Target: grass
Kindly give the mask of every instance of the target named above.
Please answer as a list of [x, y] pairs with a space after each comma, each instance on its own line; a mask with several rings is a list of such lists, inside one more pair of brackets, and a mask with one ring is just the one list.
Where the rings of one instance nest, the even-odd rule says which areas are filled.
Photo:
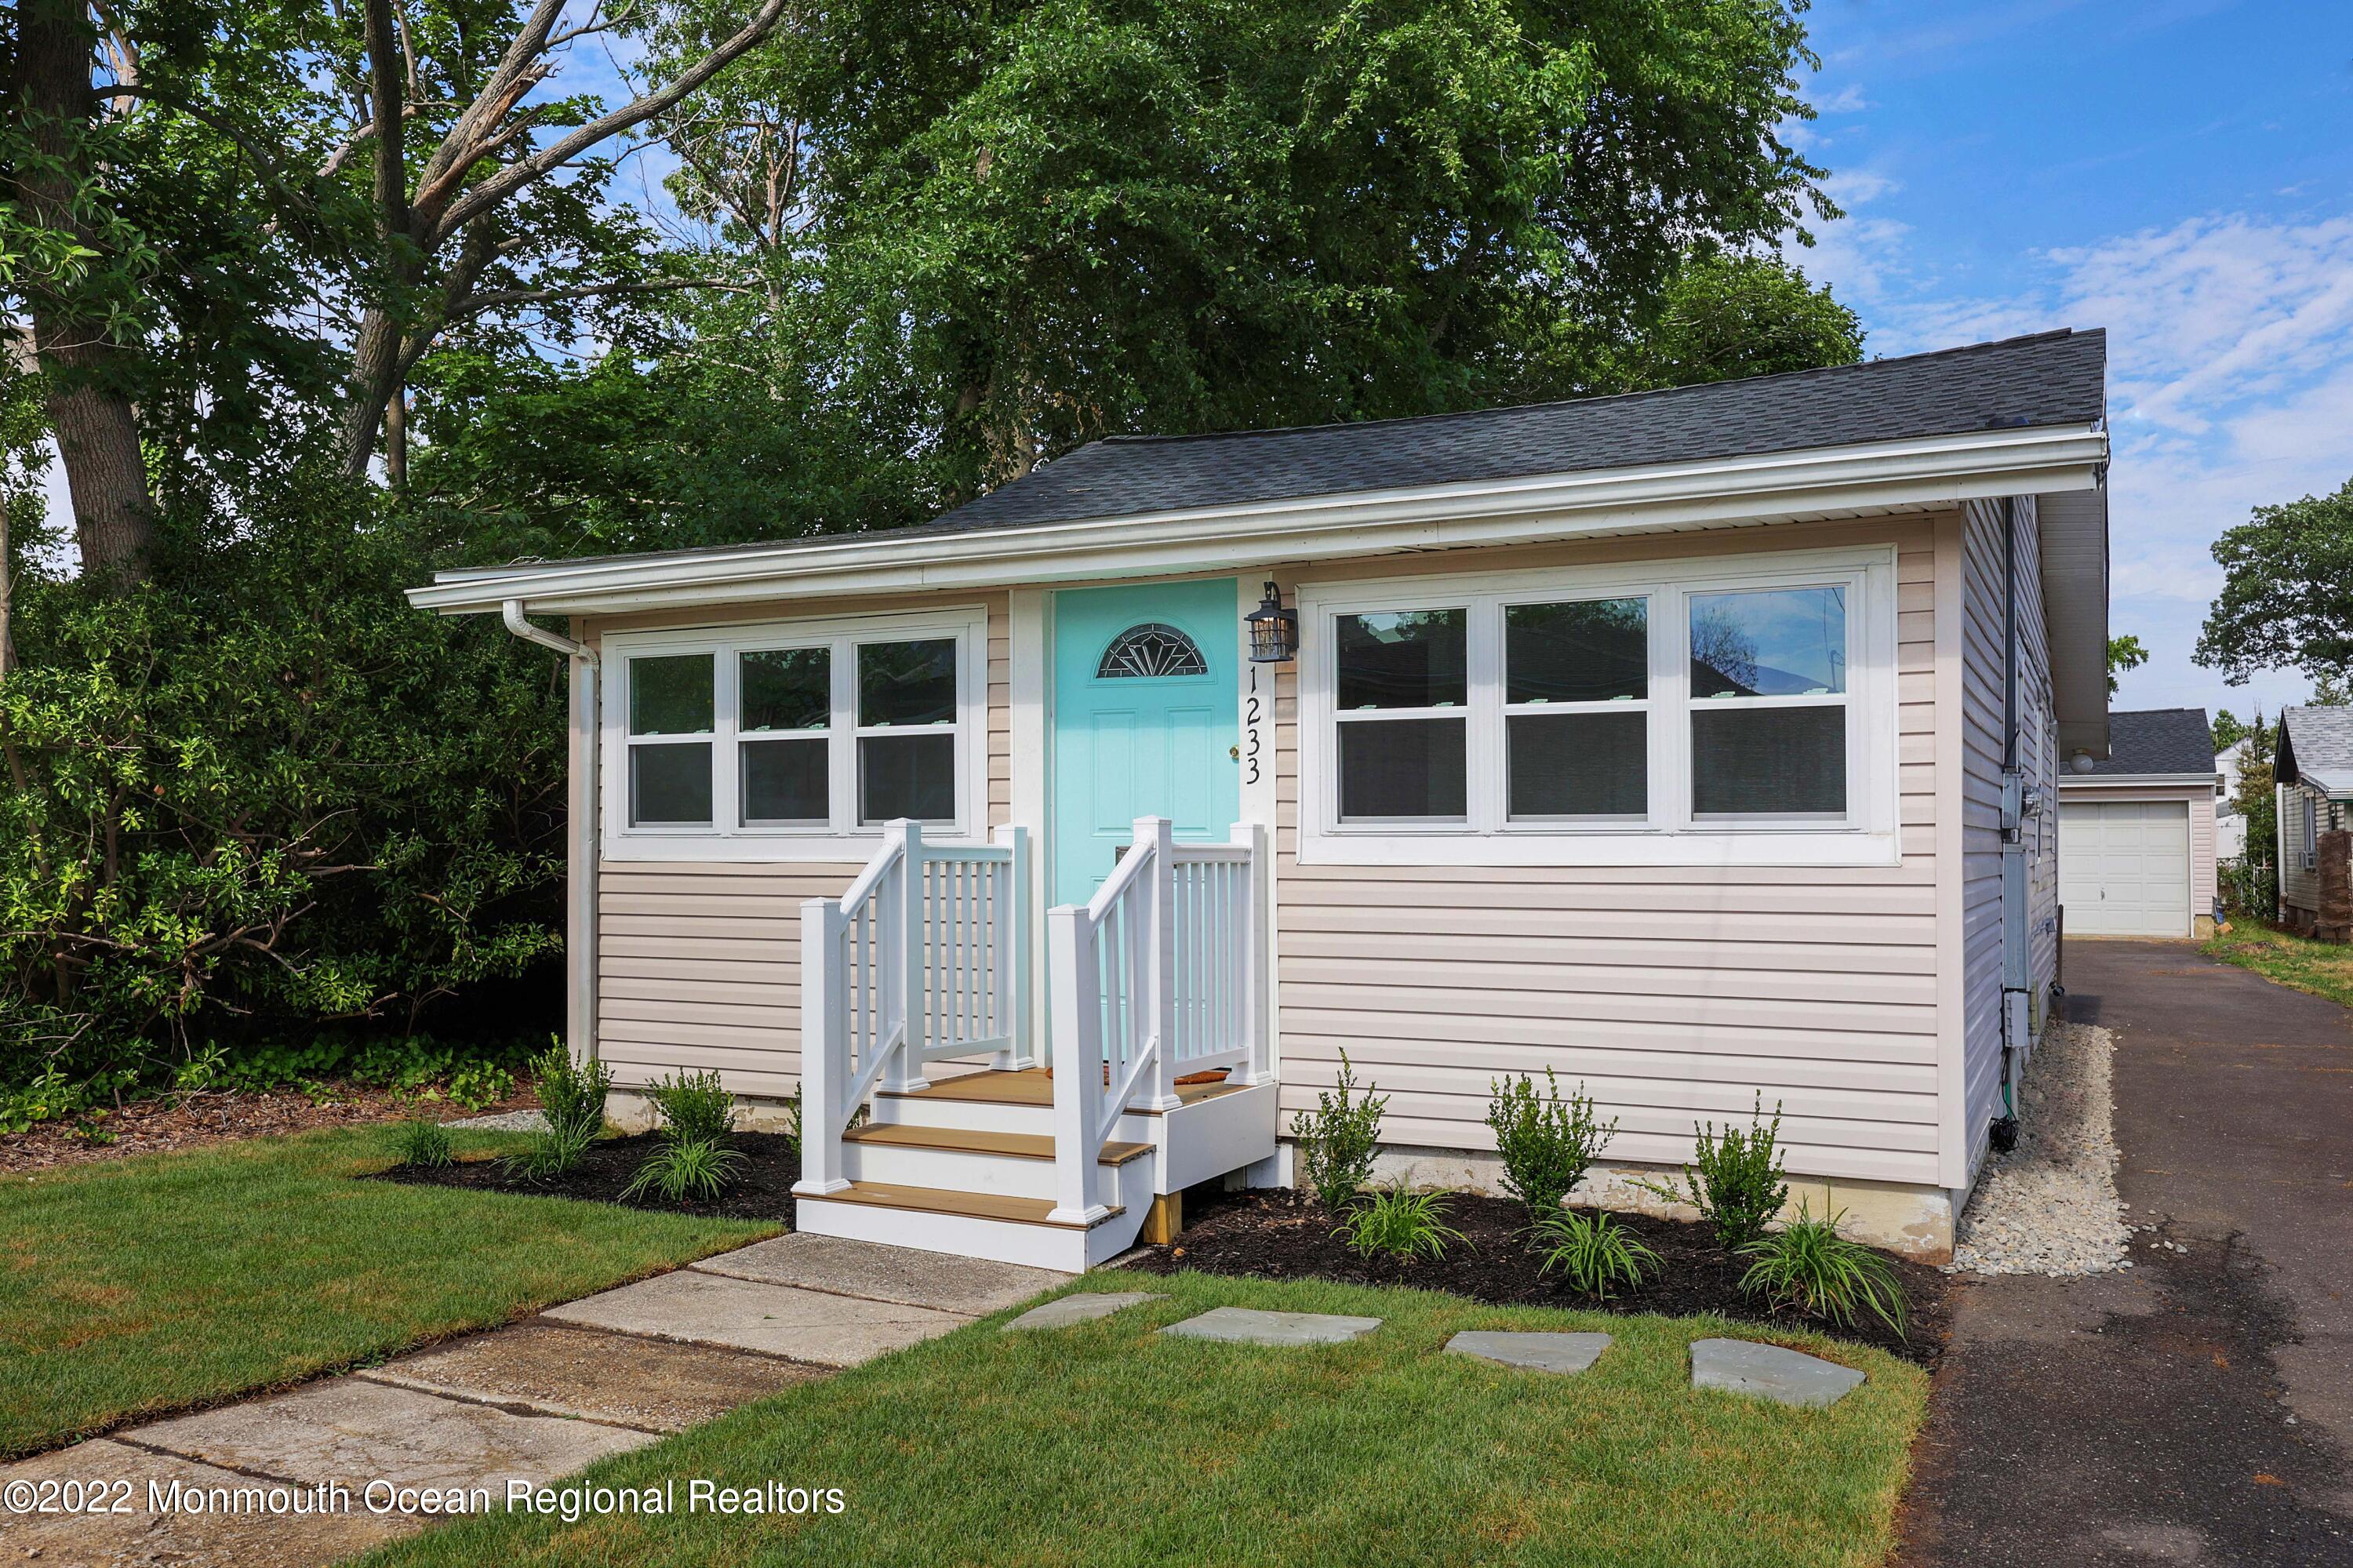
[[[1169, 1297], [1072, 1330], [1001, 1335], [999, 1317], [744, 1408], [720, 1421], [596, 1465], [565, 1486], [675, 1486], [678, 1513], [560, 1517], [493, 1513], [436, 1530], [364, 1559], [368, 1568], [715, 1568], [721, 1564], [1316, 1564], [1863, 1565], [1883, 1561], [1927, 1383], [1920, 1370], [1878, 1351], [1791, 1332], [1772, 1337], [1865, 1369], [1870, 1381], [1832, 1409], [1805, 1412], [1688, 1387], [1688, 1341], [1756, 1331], [1706, 1318], [1665, 1319], [1492, 1307], [1430, 1292], [1181, 1275], [1139, 1282], [1109, 1273], [1076, 1282], [1080, 1291], [1145, 1284]], [[1367, 1339], [1329, 1349], [1262, 1349], [1166, 1339], [1152, 1330], [1217, 1304], [1368, 1315], [1386, 1319]], [[1604, 1330], [1617, 1340], [1590, 1372], [1570, 1378], [1512, 1372], [1440, 1352], [1453, 1332], [1475, 1328]], [[696, 1478], [727, 1484], [842, 1489], [842, 1513], [746, 1517], [686, 1510]]]
[[[250, 1140], [183, 1153], [129, 1157], [0, 1180], [0, 1457], [48, 1447], [138, 1414], [187, 1406], [384, 1357], [425, 1340], [484, 1326], [755, 1239], [776, 1227], [638, 1212], [601, 1204], [348, 1179], [392, 1163], [386, 1129], [372, 1127]], [[459, 1156], [512, 1146], [512, 1139], [459, 1133]]]
[[2326, 998], [2343, 1005], [2353, 1006], [2353, 946], [2318, 942], [2241, 917], [2234, 918], [2232, 930], [2211, 937], [2201, 948], [2207, 956], [2241, 967], [2284, 985]]

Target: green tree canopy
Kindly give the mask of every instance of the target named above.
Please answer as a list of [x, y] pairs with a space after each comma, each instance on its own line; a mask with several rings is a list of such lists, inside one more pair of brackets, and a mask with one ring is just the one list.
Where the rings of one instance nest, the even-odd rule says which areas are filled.
[[2227, 530], [2214, 546], [2214, 556], [2226, 570], [2225, 582], [2204, 623], [2194, 657], [2200, 664], [2218, 669], [2235, 685], [2265, 669], [2297, 669], [2318, 684], [2342, 683], [2353, 671], [2353, 481], [2330, 494], [2255, 508], [2250, 521]]

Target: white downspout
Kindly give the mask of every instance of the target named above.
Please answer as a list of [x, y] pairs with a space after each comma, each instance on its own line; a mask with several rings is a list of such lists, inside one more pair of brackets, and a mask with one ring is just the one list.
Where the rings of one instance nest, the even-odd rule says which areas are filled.
[[566, 1039], [573, 1059], [583, 1063], [599, 1054], [596, 1026], [598, 824], [600, 806], [600, 662], [594, 648], [527, 621], [521, 599], [503, 600], [501, 618], [511, 634], [566, 656], [571, 677], [566, 928], [567, 981]]

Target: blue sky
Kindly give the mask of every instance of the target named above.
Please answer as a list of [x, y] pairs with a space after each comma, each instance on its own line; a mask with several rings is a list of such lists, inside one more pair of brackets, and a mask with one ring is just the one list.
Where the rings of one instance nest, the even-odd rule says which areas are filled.
[[2112, 472], [2113, 630], [2137, 634], [2153, 652], [2149, 665], [2124, 677], [2117, 707], [2252, 707], [2303, 699], [2308, 683], [2286, 672], [2232, 688], [2189, 659], [2220, 576], [2210, 545], [2255, 504], [2334, 490], [2353, 475], [2353, 5], [2172, 1], [1957, 5], [1818, 0], [1809, 22], [1823, 66], [1810, 90], [1822, 115], [1799, 133], [1848, 215], [1791, 256], [1863, 316], [1868, 354], [1902, 354], [2062, 325], [2108, 329]]

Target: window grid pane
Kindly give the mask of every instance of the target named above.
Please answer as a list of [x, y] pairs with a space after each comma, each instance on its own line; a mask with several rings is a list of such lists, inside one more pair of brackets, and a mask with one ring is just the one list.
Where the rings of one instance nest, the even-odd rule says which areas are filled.
[[1650, 660], [1647, 599], [1639, 597], [1506, 606], [1503, 612], [1505, 665], [1504, 701], [1511, 705], [1642, 701], [1649, 696]]
[[866, 643], [857, 647], [858, 723], [860, 727], [907, 726], [954, 723], [957, 718], [956, 644], [952, 638], [914, 641]]
[[741, 815], [744, 823], [823, 824], [829, 820], [829, 740], [821, 738], [744, 740], [740, 746]]
[[632, 825], [704, 825], [712, 820], [712, 743], [707, 742], [638, 744], [629, 746], [629, 815]]
[[1643, 712], [1604, 712], [1514, 715], [1507, 718], [1507, 816], [1514, 821], [1611, 817], [1640, 820], [1649, 815], [1648, 715]]
[[714, 680], [715, 658], [709, 652], [629, 659], [628, 663], [629, 733], [635, 736], [706, 734], [712, 732], [715, 708]]
[[1692, 695], [1695, 699], [1839, 694], [1847, 690], [1847, 589], [1841, 586], [1693, 593], [1689, 601]]
[[955, 817], [955, 736], [937, 732], [919, 735], [865, 736], [859, 740], [861, 823], [871, 826], [902, 817], [926, 821], [949, 821]]
[[1844, 703], [1797, 705], [1695, 707], [1692, 714], [1692, 807], [1694, 817], [1754, 816], [1843, 817], [1847, 809], [1847, 711]]
[[1468, 611], [1462, 608], [1425, 610], [1370, 612], [1341, 615], [1335, 623], [1339, 710], [1459, 708], [1468, 704]]
[[1468, 815], [1467, 741], [1468, 717], [1410, 718], [1339, 724], [1339, 806], [1341, 821], [1465, 821]]
[[828, 648], [746, 651], [739, 656], [739, 719], [741, 730], [747, 733], [825, 729], [832, 723], [831, 654]]

